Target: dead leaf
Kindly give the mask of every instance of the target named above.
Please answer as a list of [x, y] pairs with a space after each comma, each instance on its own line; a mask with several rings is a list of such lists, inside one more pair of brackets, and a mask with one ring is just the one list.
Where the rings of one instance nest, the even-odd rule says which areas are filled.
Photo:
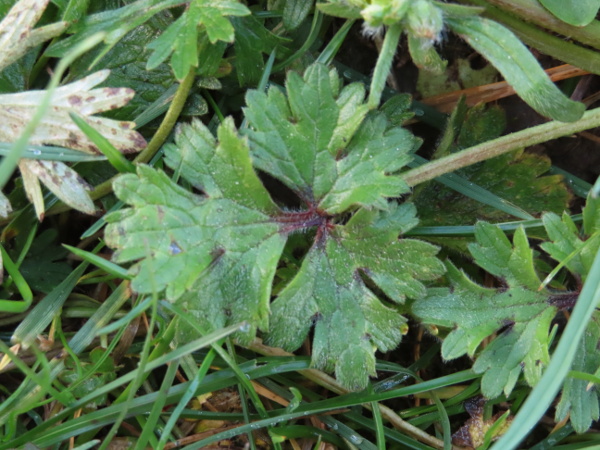
[[[146, 145], [144, 138], [134, 130], [135, 124], [132, 122], [118, 121], [106, 118], [88, 116], [125, 106], [136, 93], [130, 88], [92, 88], [106, 80], [111, 71], [101, 70], [77, 81], [58, 88], [53, 95], [50, 108], [30, 138], [29, 143], [36, 145], [46, 144], [66, 147], [94, 154], [101, 152], [72, 121], [68, 113], [73, 112], [79, 115], [104, 136], [122, 153], [131, 153], [141, 151]], [[0, 95], [0, 120], [3, 125], [0, 129], [0, 141], [13, 142], [19, 137], [25, 126], [31, 119], [45, 93], [44, 91], [29, 91], [20, 93]]]
[[23, 159], [19, 162], [19, 166], [23, 179], [24, 187], [29, 200], [33, 203], [39, 220], [43, 220], [44, 203], [39, 181], [45, 184], [50, 191], [66, 204], [78, 210], [92, 215], [95, 211], [94, 204], [88, 193], [91, 189], [90, 185], [72, 169], [62, 162], [56, 161], [51, 161], [27, 159]]
[[32, 48], [62, 33], [68, 26], [68, 22], [58, 22], [34, 30], [33, 28], [43, 13], [50, 0], [19, 0], [10, 10], [0, 24], [0, 64], [0, 70], [2, 70], [25, 54]]

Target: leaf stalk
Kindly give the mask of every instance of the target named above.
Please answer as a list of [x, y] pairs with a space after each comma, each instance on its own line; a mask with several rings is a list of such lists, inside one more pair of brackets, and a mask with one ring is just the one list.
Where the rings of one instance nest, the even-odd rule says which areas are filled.
[[398, 22], [388, 27], [372, 78], [368, 100], [368, 105], [369, 109], [375, 109], [380, 105], [381, 98], [396, 50], [398, 46], [402, 31], [402, 27]]
[[531, 146], [576, 133], [600, 125], [600, 107], [586, 112], [579, 121], [567, 123], [554, 121], [519, 131], [469, 148], [442, 158], [403, 173], [404, 180], [412, 187], [424, 182], [429, 181], [439, 176], [503, 154], [517, 149]]

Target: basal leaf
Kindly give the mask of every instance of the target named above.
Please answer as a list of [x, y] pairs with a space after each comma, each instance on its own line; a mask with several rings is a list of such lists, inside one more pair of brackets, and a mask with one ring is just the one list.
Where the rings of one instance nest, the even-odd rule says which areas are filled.
[[[176, 300], [192, 287], [198, 278], [210, 276], [227, 264], [232, 271], [236, 263], [242, 264], [238, 269], [263, 274], [269, 279], [276, 267], [268, 267], [247, 259], [261, 251], [275, 253], [275, 265], [285, 240], [279, 233], [279, 226], [268, 216], [278, 211], [252, 169], [246, 147], [235, 134], [232, 121], [227, 121], [219, 130], [220, 144], [215, 150], [215, 142], [208, 130], [197, 121], [187, 129], [181, 127], [176, 141], [178, 146], [167, 149], [168, 163], [177, 166], [183, 164], [182, 176], [206, 192], [208, 197], [198, 196], [178, 186], [164, 174], [144, 166], [139, 167], [137, 176], [133, 175], [121, 177], [115, 184], [115, 192], [120, 199], [136, 207], [110, 215], [106, 221], [115, 222], [107, 227], [106, 238], [108, 245], [123, 249], [114, 256], [117, 263], [144, 259], [134, 267], [133, 289], [145, 293], [158, 292], [166, 288], [167, 299]], [[266, 309], [269, 296], [267, 286], [253, 286], [243, 283], [244, 292], [230, 287], [228, 301], [244, 299], [262, 302], [262, 309]], [[218, 308], [222, 308], [219, 302], [223, 288], [216, 286], [211, 294], [204, 287], [201, 297]]]
[[559, 262], [565, 261], [566, 267], [574, 274], [580, 277], [584, 281], [588, 272], [591, 268], [592, 262], [600, 247], [600, 239], [597, 239], [597, 232], [587, 240], [582, 239], [578, 229], [570, 217], [566, 213], [560, 218], [555, 214], [547, 214], [543, 216], [543, 222], [551, 242], [546, 242], [540, 245], [552, 258]]
[[[504, 286], [500, 290], [481, 287], [468, 278], [449, 262], [448, 276], [453, 285], [451, 289], [442, 288], [431, 290], [428, 297], [415, 303], [412, 311], [425, 322], [452, 329], [442, 344], [442, 357], [450, 359], [466, 354], [477, 357], [472, 370], [482, 374], [482, 392], [488, 397], [511, 393], [522, 371], [529, 386], [537, 383], [549, 358], [550, 328], [559, 309], [567, 309], [574, 306], [580, 292], [553, 292], [536, 288], [540, 283], [533, 268], [533, 256], [522, 228], [516, 232], [512, 245], [500, 230], [486, 223], [477, 223], [476, 228], [476, 242], [468, 246], [477, 264], [503, 281]], [[585, 229], [596, 233], [591, 236], [584, 236], [568, 215], [545, 214], [542, 218], [550, 241], [540, 245], [551, 256], [570, 270], [579, 282], [587, 277], [591, 265], [590, 260], [598, 252], [598, 240], [595, 227], [598, 203], [590, 196], [584, 211]], [[570, 414], [571, 422], [576, 432], [585, 432], [600, 415], [598, 391], [585, 380], [570, 376], [565, 382], [556, 412], [556, 421], [562, 420]], [[600, 315], [596, 312], [587, 326], [584, 338], [580, 344], [572, 370], [584, 374], [596, 374], [600, 365], [598, 347], [600, 340]], [[494, 339], [475, 355], [482, 341], [496, 333]]]
[[[114, 259], [118, 262], [134, 262], [132, 288], [142, 293], [166, 291], [166, 297], [183, 305], [206, 330], [245, 320], [250, 323], [249, 331], [238, 338], [249, 342], [259, 329], [269, 333], [265, 336], [270, 343], [292, 349], [299, 347], [314, 324], [313, 366], [334, 371], [346, 388], [361, 389], [374, 372], [374, 350], [388, 350], [398, 345], [407, 322], [392, 305], [427, 295], [423, 280], [434, 280], [446, 269], [435, 256], [438, 248], [430, 244], [398, 237], [417, 224], [414, 206], [388, 199], [405, 191], [407, 187], [397, 174], [418, 142], [408, 131], [391, 127], [383, 114], [367, 114], [363, 89], [358, 83], [342, 88], [338, 75], [314, 64], [303, 77], [289, 73], [286, 94], [273, 87], [267, 93], [249, 92], [247, 114], [250, 126], [247, 138], [238, 136], [229, 118], [218, 128], [218, 140], [198, 120], [178, 128], [174, 144], [165, 146], [166, 164], [201, 194], [190, 193], [169, 179], [165, 173], [143, 166], [138, 169], [138, 175], [123, 175], [115, 184], [115, 194], [131, 207], [107, 217], [106, 241], [116, 249]], [[290, 187], [299, 198], [275, 197], [284, 204], [288, 201], [296, 207], [277, 206], [253, 169], [253, 165]], [[313, 242], [301, 262], [282, 253], [289, 235], [306, 230], [314, 230]], [[276, 271], [286, 277], [277, 281], [277, 291], [271, 290]], [[191, 330], [181, 327], [179, 339], [189, 338]], [[271, 315], [269, 302], [275, 296]]]
[[[362, 278], [368, 278], [392, 300], [403, 303], [405, 297], [418, 298], [425, 295], [425, 287], [418, 280], [438, 278], [445, 269], [435, 256], [438, 248], [423, 242], [397, 238], [398, 234], [416, 224], [415, 211], [412, 205], [390, 206], [389, 211], [359, 210], [345, 226], [337, 226], [319, 237], [307, 255], [298, 274], [280, 294], [273, 304], [272, 325], [267, 342], [293, 351], [299, 347], [314, 324], [315, 330], [313, 341], [313, 364], [318, 368], [335, 372], [341, 382], [355, 390], [364, 388], [368, 375], [374, 375], [374, 348], [386, 351], [396, 347], [406, 327], [404, 318], [381, 302]], [[356, 343], [349, 347], [348, 342]]]
[[[583, 231], [579, 230], [572, 220], [567, 214], [563, 214], [562, 218], [554, 214], [547, 214], [542, 217], [550, 242], [545, 242], [540, 246], [555, 260], [566, 267], [577, 279], [579, 284], [587, 279], [593, 260], [600, 248], [600, 238], [597, 227], [597, 218], [600, 210], [598, 201], [590, 194], [583, 212], [584, 220]], [[588, 429], [593, 421], [598, 420], [600, 414], [598, 389], [585, 380], [569, 377], [565, 381], [556, 413], [557, 420], [563, 420], [569, 413], [572, 425], [577, 432], [582, 433]], [[571, 370], [591, 374], [596, 373], [600, 367], [600, 355], [598, 348], [600, 341], [600, 314], [597, 309], [588, 323]], [[565, 293], [565, 303], [557, 302], [559, 306], [568, 308], [572, 306], [577, 299], [579, 292]]]
[[251, 126], [248, 132], [255, 166], [279, 179], [298, 194], [305, 203], [316, 206], [330, 214], [340, 213], [353, 204], [375, 206], [381, 208], [386, 206], [385, 197], [395, 197], [409, 189], [399, 176], [390, 176], [410, 160], [409, 154], [420, 142], [406, 130], [399, 128], [388, 129], [388, 124], [383, 115], [373, 114], [366, 117], [368, 108], [364, 103], [364, 88], [359, 84], [352, 84], [337, 92], [336, 82], [331, 82], [338, 77], [328, 73], [323, 65], [314, 65], [307, 70], [303, 78], [292, 72], [288, 75], [287, 83], [288, 97], [276, 88], [270, 88], [267, 94], [255, 91], [248, 92], [246, 114]]
[[446, 359], [453, 359], [465, 354], [473, 356], [484, 339], [495, 333], [500, 333], [492, 342], [479, 353], [472, 370], [484, 374], [482, 381], [482, 392], [488, 397], [496, 397], [503, 391], [507, 394], [511, 392], [522, 370], [527, 382], [532, 386], [540, 378], [543, 367], [549, 360], [548, 352], [550, 325], [557, 310], [549, 301], [550, 295], [547, 291], [538, 292], [539, 280], [533, 268], [533, 256], [522, 228], [515, 234], [513, 247], [498, 227], [481, 222], [476, 225], [476, 244], [471, 244], [469, 248], [479, 266], [504, 280], [507, 288], [499, 290], [481, 287], [469, 280], [466, 275], [448, 262], [448, 273], [453, 285], [452, 289], [438, 288], [428, 297], [415, 303], [412, 311], [425, 322], [453, 329], [442, 344], [442, 356]]

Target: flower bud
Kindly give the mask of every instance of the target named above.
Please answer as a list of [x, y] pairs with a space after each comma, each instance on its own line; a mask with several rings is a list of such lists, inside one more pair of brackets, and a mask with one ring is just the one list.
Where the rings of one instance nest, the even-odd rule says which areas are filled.
[[407, 26], [409, 33], [416, 37], [425, 39], [430, 41], [432, 45], [440, 39], [443, 28], [443, 17], [442, 10], [434, 5], [429, 0], [414, 0], [407, 13]]

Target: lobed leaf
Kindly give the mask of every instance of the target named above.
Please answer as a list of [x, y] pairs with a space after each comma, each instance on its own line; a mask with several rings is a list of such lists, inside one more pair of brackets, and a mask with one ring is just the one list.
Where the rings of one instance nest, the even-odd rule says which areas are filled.
[[212, 44], [218, 41], [234, 42], [234, 27], [224, 16], [243, 16], [251, 13], [246, 7], [237, 1], [227, 0], [216, 1], [212, 0], [193, 0], [186, 11], [157, 38], [146, 46], [154, 51], [147, 61], [147, 70], [155, 68], [167, 59], [172, 52], [171, 65], [177, 80], [182, 80], [187, 74], [191, 67], [198, 67], [198, 41], [199, 27], [202, 26]]
[[[247, 149], [235, 134], [232, 121], [227, 121], [219, 130], [220, 144], [215, 150], [209, 142], [188, 139], [193, 130], [186, 134], [186, 127], [179, 128], [176, 144], [183, 150], [180, 156], [176, 155], [177, 147], [167, 148], [168, 164], [184, 163], [186, 168], [181, 174], [192, 183], [205, 188], [209, 196], [203, 197], [193, 194], [178, 186], [164, 174], [144, 166], [138, 167], [138, 175], [122, 176], [114, 185], [116, 195], [134, 208], [113, 213], [106, 218], [109, 223], [105, 234], [107, 243], [113, 247], [123, 249], [115, 253], [114, 258], [118, 263], [143, 259], [133, 267], [134, 279], [131, 286], [138, 292], [151, 293], [165, 289], [169, 300], [178, 300], [201, 277], [211, 276], [225, 265], [247, 263], [250, 270], [272, 277], [275, 269], [246, 259], [253, 256], [260, 258], [261, 245], [279, 256], [285, 240], [278, 232], [279, 228], [265, 211], [272, 212], [277, 211], [252, 169]], [[268, 290], [261, 286], [262, 291], [233, 289], [237, 294], [229, 299], [261, 297], [263, 303], [268, 302]], [[210, 296], [208, 287], [203, 287], [202, 296], [218, 308], [221, 288], [217, 286]], [[196, 149], [208, 162], [208, 171], [196, 158]], [[192, 127], [202, 130], [204, 138], [209, 131], [197, 121]], [[218, 184], [220, 181], [232, 183], [221, 190]], [[199, 147], [192, 146], [201, 142]]]
[[273, 304], [272, 326], [266, 342], [291, 350], [297, 349], [306, 337], [313, 323], [315, 327], [313, 342], [313, 363], [315, 367], [330, 371], [334, 370], [339, 381], [355, 390], [365, 388], [368, 375], [374, 375], [375, 362], [374, 349], [391, 350], [399, 343], [406, 328], [406, 320], [391, 308], [382, 303], [363, 279], [362, 275], [376, 285], [391, 299], [402, 303], [406, 297], [417, 298], [425, 295], [425, 286], [416, 279], [435, 279], [445, 271], [443, 265], [435, 256], [437, 248], [425, 242], [397, 238], [398, 234], [416, 224], [415, 211], [412, 205], [391, 206], [388, 211], [359, 210], [345, 226], [336, 226], [331, 232], [331, 236], [317, 241], [307, 255], [298, 274], [277, 297]]
[[440, 288], [432, 291], [432, 295], [413, 304], [413, 312], [425, 322], [453, 329], [443, 341], [442, 356], [446, 359], [453, 359], [466, 354], [473, 356], [483, 340], [495, 333], [500, 334], [479, 353], [473, 368], [477, 373], [483, 373], [482, 390], [485, 396], [492, 398], [497, 396], [503, 391], [507, 394], [511, 392], [522, 370], [527, 382], [532, 386], [540, 378], [543, 367], [548, 362], [549, 328], [557, 309], [549, 300], [549, 292], [537, 292], [540, 282], [533, 267], [533, 255], [522, 227], [516, 232], [512, 246], [501, 230], [495, 226], [480, 221], [476, 226], [476, 243], [470, 245], [469, 249], [480, 267], [501, 278], [507, 284], [504, 290], [484, 288], [472, 282], [452, 264], [448, 262], [448, 275], [453, 285], [452, 289]]
[[353, 205], [365, 205], [386, 208], [385, 197], [394, 197], [408, 191], [408, 187], [399, 176], [391, 176], [410, 160], [409, 153], [417, 147], [419, 141], [406, 130], [398, 128], [387, 129], [388, 124], [383, 115], [374, 114], [367, 116], [368, 109], [364, 102], [364, 88], [357, 83], [344, 87], [338, 94], [337, 75], [328, 73], [325, 67], [317, 64], [310, 67], [302, 78], [292, 71], [288, 76], [287, 83], [288, 98], [276, 88], [270, 88], [267, 94], [255, 91], [248, 92], [245, 113], [252, 128], [248, 132], [255, 166], [279, 179], [298, 194], [305, 203], [314, 205], [330, 214], [341, 213]]
[[[206, 330], [245, 320], [251, 324], [247, 333], [238, 335], [244, 341], [252, 340], [258, 328], [266, 332], [268, 342], [294, 350], [301, 344], [314, 324], [313, 366], [335, 371], [346, 388], [362, 389], [374, 371], [374, 350], [390, 350], [399, 343], [407, 322], [392, 305], [406, 299], [426, 296], [425, 280], [434, 280], [446, 269], [436, 257], [437, 247], [427, 243], [398, 237], [417, 224], [414, 206], [387, 200], [408, 189], [397, 173], [418, 142], [409, 132], [390, 126], [383, 114], [367, 114], [362, 85], [354, 84], [341, 88], [337, 74], [316, 63], [302, 77], [290, 72], [287, 82], [287, 95], [273, 87], [267, 93], [249, 92], [247, 113], [250, 125], [247, 140], [238, 136], [229, 118], [218, 129], [217, 140], [199, 120], [178, 128], [174, 144], [165, 146], [165, 163], [202, 194], [190, 193], [169, 179], [164, 173], [142, 166], [136, 175], [123, 175], [115, 184], [115, 194], [132, 207], [107, 216], [106, 242], [116, 249], [114, 259], [118, 262], [132, 262], [132, 287], [139, 292], [166, 292], [167, 299], [181, 303]], [[301, 210], [278, 207], [255, 172], [253, 165], [287, 185], [303, 202]], [[313, 244], [300, 265], [281, 255], [289, 235], [316, 228]], [[281, 281], [269, 315], [273, 279], [277, 268], [286, 277]], [[194, 331], [181, 325], [178, 339], [187, 340]]]
[[584, 241], [580, 236], [579, 231], [569, 215], [565, 214], [560, 218], [555, 214], [547, 214], [543, 216], [543, 222], [551, 242], [546, 242], [540, 245], [552, 258], [559, 262], [565, 261], [566, 267], [573, 273], [581, 277], [582, 281], [586, 279], [587, 274], [591, 268], [592, 262], [600, 247], [600, 241], [596, 238], [599, 234], [595, 233], [592, 238]]

